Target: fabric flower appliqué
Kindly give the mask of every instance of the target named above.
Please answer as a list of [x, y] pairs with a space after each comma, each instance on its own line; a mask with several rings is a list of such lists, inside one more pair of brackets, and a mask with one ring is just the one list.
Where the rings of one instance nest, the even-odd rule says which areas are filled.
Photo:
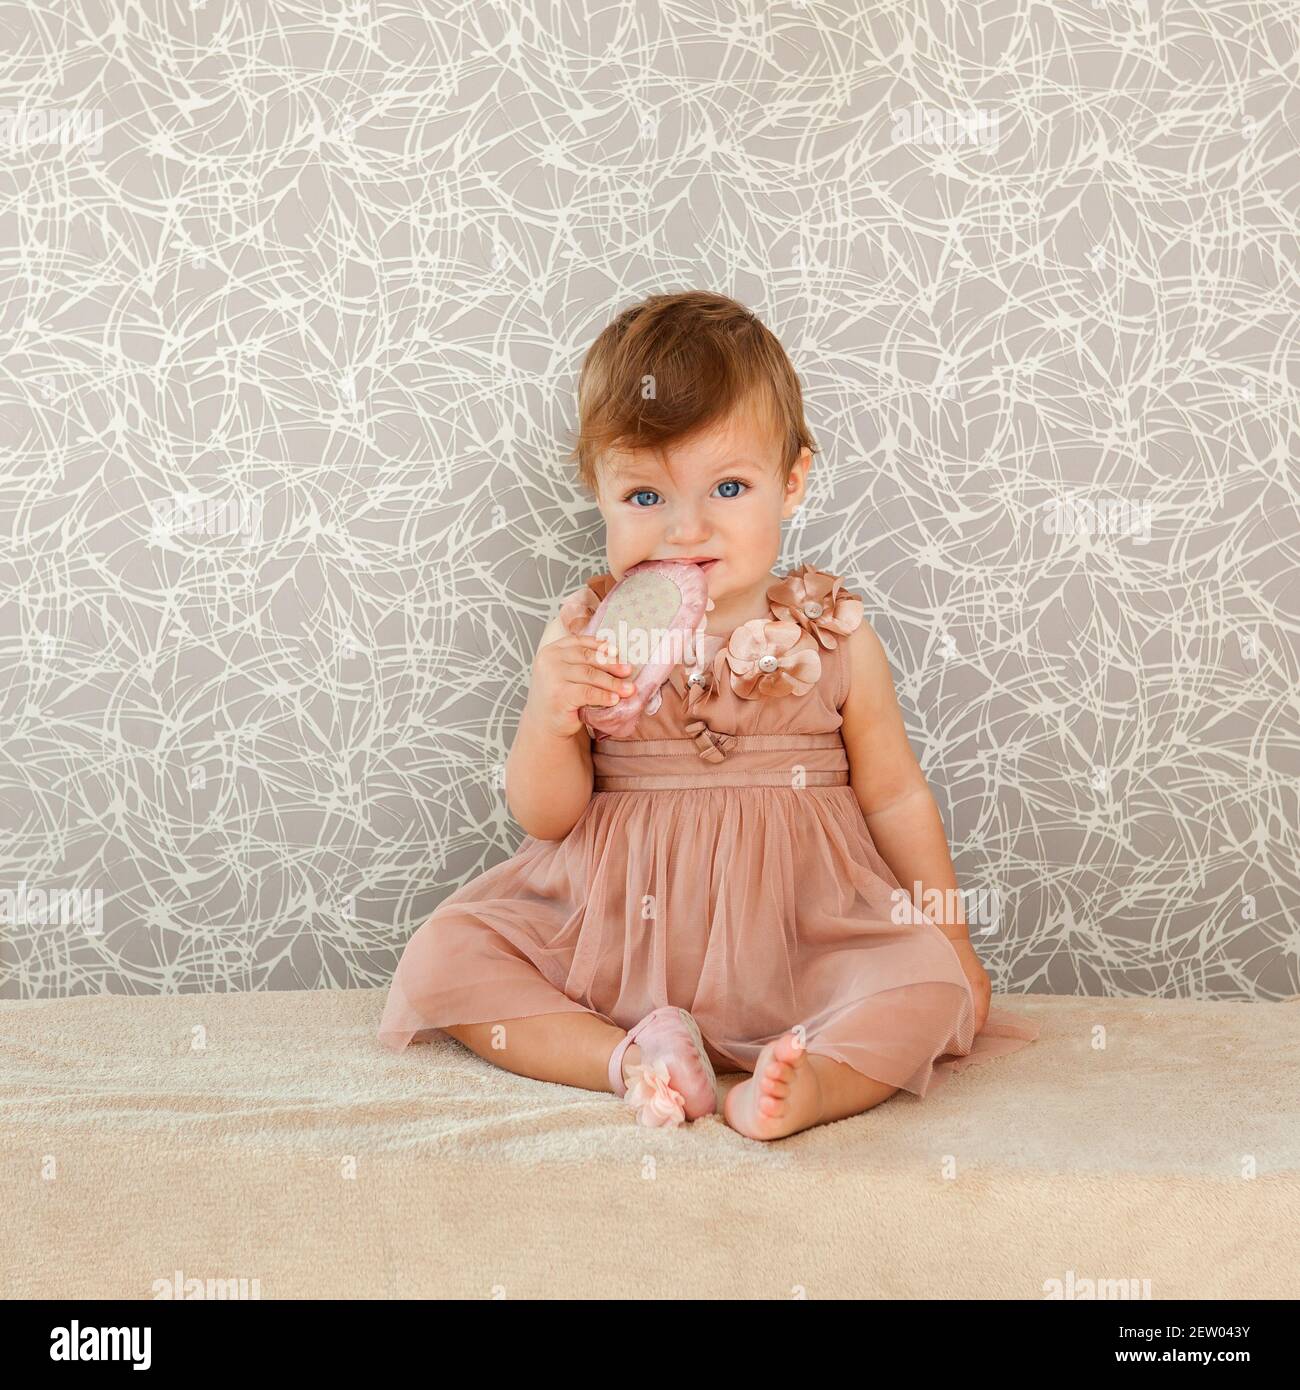
[[681, 698], [686, 716], [693, 716], [699, 705], [714, 693], [720, 668], [725, 670], [725, 664], [719, 659], [726, 646], [726, 639], [697, 631], [689, 637], [685, 659], [673, 667], [667, 680]]
[[864, 608], [863, 599], [844, 590], [839, 578], [805, 564], [801, 571], [790, 570], [784, 579], [767, 590], [767, 596], [774, 617], [781, 622], [796, 623], [801, 630], [809, 632], [824, 649], [833, 650], [838, 644], [838, 638], [850, 635], [863, 622]]
[[736, 694], [745, 699], [805, 694], [817, 683], [821, 672], [820, 656], [815, 648], [796, 646], [803, 637], [803, 630], [794, 622], [764, 620], [760, 618], [751, 620], [735, 629], [726, 648], [718, 656], [718, 670], [724, 660], [730, 668], [730, 683]]
[[685, 1116], [684, 1097], [670, 1085], [668, 1065], [665, 1059], [660, 1058], [652, 1066], [630, 1065], [626, 1070], [628, 1085], [625, 1097], [626, 1102], [637, 1110], [637, 1119], [640, 1124], [650, 1127], [675, 1127], [683, 1123]]

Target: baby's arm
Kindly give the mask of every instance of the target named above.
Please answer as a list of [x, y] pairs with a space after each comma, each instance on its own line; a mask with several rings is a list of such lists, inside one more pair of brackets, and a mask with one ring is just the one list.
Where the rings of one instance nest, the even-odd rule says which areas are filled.
[[559, 840], [568, 834], [590, 801], [594, 781], [590, 735], [576, 713], [585, 704], [615, 704], [611, 695], [623, 689], [629, 667], [601, 659], [602, 642], [595, 636], [571, 636], [556, 616], [544, 629], [533, 665], [529, 695], [505, 768], [506, 799], [513, 815], [527, 833], [539, 839]]
[[913, 904], [932, 920], [951, 942], [971, 989], [974, 1006], [974, 1031], [978, 1033], [988, 1018], [992, 984], [970, 941], [940, 813], [907, 738], [886, 655], [870, 624], [864, 620], [849, 638], [851, 686], [842, 711], [842, 735], [850, 761], [850, 781], [877, 850], [908, 895], [922, 894]]
[[[967, 929], [957, 892], [957, 884], [940, 813], [906, 735], [886, 654], [870, 625], [865, 619], [849, 638], [851, 685], [842, 713], [842, 734], [850, 761], [850, 780], [875, 846], [910, 897], [917, 882], [931, 895], [916, 903], [953, 942], [967, 939]], [[946, 905], [937, 915], [930, 905], [936, 898]]]

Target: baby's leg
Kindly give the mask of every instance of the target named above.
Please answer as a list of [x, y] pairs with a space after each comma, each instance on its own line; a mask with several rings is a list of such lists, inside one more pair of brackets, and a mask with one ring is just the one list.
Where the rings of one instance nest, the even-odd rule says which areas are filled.
[[[457, 1025], [442, 1029], [465, 1045], [479, 1056], [515, 1074], [596, 1091], [611, 1092], [608, 1070], [610, 1054], [627, 1033], [593, 1014], [574, 1010], [500, 1021]], [[640, 1048], [634, 1043], [627, 1048], [621, 1063], [624, 1073], [640, 1059]]]
[[733, 1088], [726, 1097], [724, 1113], [727, 1124], [749, 1137], [762, 1140], [777, 1139], [818, 1124], [833, 1122], [865, 1111], [887, 1099], [900, 1089], [860, 1074], [854, 1068], [824, 1056], [808, 1053], [792, 1031], [763, 1047], [750, 1080]]
[[737, 1062], [730, 1058], [721, 1056], [709, 1045], [708, 1041], [704, 1040], [706, 1053], [717, 1075], [732, 1073], [745, 1070]]

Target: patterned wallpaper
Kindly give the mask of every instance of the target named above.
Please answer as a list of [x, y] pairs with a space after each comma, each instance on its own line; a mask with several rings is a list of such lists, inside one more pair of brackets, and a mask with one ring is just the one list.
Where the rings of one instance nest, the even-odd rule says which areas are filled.
[[0, 640], [5, 654], [0, 755], [0, 989], [6, 997], [384, 985], [407, 936], [451, 889], [519, 845], [501, 782], [537, 637], [561, 596], [604, 565], [599, 516], [566, 466], [581, 355], [614, 312], [650, 292], [701, 286], [732, 294], [760, 313], [792, 354], [821, 453], [781, 564], [804, 560], [846, 575], [890, 653], [912, 740], [943, 810], [963, 887], [989, 909], [979, 944], [997, 989], [1265, 1000], [1300, 992], [1300, 617], [1297, 66], [1300, 8], [1293, 0], [697, 3], [239, 4], [225, 0], [3, 7], [0, 317]]

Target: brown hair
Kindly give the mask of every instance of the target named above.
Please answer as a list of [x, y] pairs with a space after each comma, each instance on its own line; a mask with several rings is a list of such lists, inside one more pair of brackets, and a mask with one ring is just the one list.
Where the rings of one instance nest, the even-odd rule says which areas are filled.
[[[805, 421], [800, 383], [779, 340], [749, 311], [732, 298], [705, 291], [653, 295], [621, 312], [599, 335], [586, 354], [578, 384], [579, 430], [570, 461], [576, 460], [580, 484], [595, 496], [600, 460], [608, 450], [652, 449], [662, 458], [666, 446], [726, 417], [734, 407], [752, 399], [762, 409], [782, 439], [781, 480], [783, 487], [803, 447], [818, 452]], [[650, 377], [653, 392], [647, 399], [642, 385]]]

